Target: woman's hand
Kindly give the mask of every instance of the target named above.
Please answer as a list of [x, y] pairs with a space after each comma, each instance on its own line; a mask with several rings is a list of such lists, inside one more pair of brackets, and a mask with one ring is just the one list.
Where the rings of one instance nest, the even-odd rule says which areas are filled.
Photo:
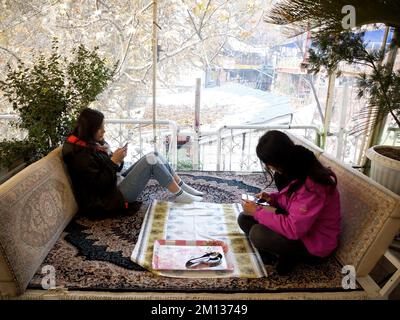
[[256, 195], [257, 198], [265, 200], [266, 202], [270, 202], [271, 198], [268, 193], [264, 192], [261, 192], [257, 194]]
[[125, 157], [126, 157], [127, 153], [127, 149], [125, 148], [119, 148], [117, 149], [116, 149], [111, 158], [112, 161], [118, 165], [120, 165]]
[[242, 200], [242, 205], [244, 214], [252, 216], [254, 215], [258, 207], [258, 206], [255, 202], [247, 200]]

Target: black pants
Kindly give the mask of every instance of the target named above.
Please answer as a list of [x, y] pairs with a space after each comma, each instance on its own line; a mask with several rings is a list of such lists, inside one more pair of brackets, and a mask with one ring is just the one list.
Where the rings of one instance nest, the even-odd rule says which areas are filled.
[[323, 261], [324, 259], [310, 254], [301, 240], [291, 240], [273, 231], [267, 227], [257, 222], [253, 217], [241, 213], [238, 218], [238, 223], [241, 229], [246, 233], [253, 244], [258, 250], [264, 262], [268, 261], [276, 257], [278, 264], [277, 269], [279, 268], [278, 272], [283, 274], [289, 272], [298, 262], [319, 263]]

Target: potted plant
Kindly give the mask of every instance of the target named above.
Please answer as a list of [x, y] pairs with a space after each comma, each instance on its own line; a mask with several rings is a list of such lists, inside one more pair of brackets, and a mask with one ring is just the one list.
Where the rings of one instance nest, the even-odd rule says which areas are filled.
[[49, 56], [41, 54], [35, 58], [32, 65], [27, 66], [23, 61], [18, 61], [16, 68], [11, 68], [9, 64], [5, 81], [0, 81], [0, 91], [10, 102], [14, 111], [19, 117], [12, 125], [25, 132], [26, 136], [23, 140], [12, 139], [7, 141], [3, 139], [0, 143], [0, 167], [11, 169], [17, 162], [25, 162], [30, 163], [44, 156], [53, 149], [62, 144], [66, 137], [71, 131], [77, 116], [83, 108], [87, 107], [104, 89], [114, 74], [115, 67], [108, 67], [105, 59], [100, 58], [96, 48], [91, 51], [80, 45], [72, 50], [71, 58], [63, 57], [59, 54], [58, 41], [54, 38], [51, 52]]
[[371, 164], [370, 177], [387, 188], [400, 195], [400, 147], [378, 145], [368, 149], [366, 155], [371, 160]]
[[[358, 79], [358, 98], [366, 97], [367, 105], [358, 114], [356, 124], [351, 133], [358, 133], [365, 130], [372, 121], [372, 125], [383, 122], [388, 114], [392, 117], [395, 124], [400, 128], [400, 71], [393, 71], [391, 66], [382, 63], [384, 58], [382, 52], [367, 50], [367, 44], [363, 40], [364, 32], [356, 33], [348, 31], [335, 35], [321, 34], [315, 37], [314, 42], [314, 48], [310, 50], [309, 69], [314, 72], [318, 72], [322, 66], [331, 72], [337, 69], [340, 62], [344, 62], [366, 66], [370, 67], [368, 73], [362, 73]], [[396, 193], [400, 193], [400, 147], [386, 146], [377, 146], [372, 147], [367, 150], [366, 155], [371, 161], [370, 177]]]
[[[368, 71], [361, 74], [358, 80], [358, 97], [366, 97], [367, 105], [358, 116], [358, 126], [353, 127], [353, 133], [366, 129], [372, 124], [372, 128], [370, 147], [366, 153], [367, 157], [371, 160], [371, 177], [393, 191], [400, 194], [400, 148], [387, 146], [376, 146], [382, 133], [387, 114], [391, 116], [395, 124], [400, 128], [400, 71], [393, 71], [394, 62], [399, 47], [400, 31], [400, 17], [397, 13], [400, 8], [398, 1], [378, 1], [374, 0], [360, 1], [336, 1], [322, 0], [317, 2], [309, 0], [297, 0], [295, 1], [282, 1], [273, 7], [269, 15], [269, 22], [285, 25], [294, 25], [303, 29], [315, 28], [316, 32], [312, 33], [312, 47], [309, 51], [309, 63], [308, 68], [313, 72], [317, 72], [323, 67], [329, 72], [336, 72], [340, 63], [358, 64], [369, 67]], [[362, 26], [373, 23], [384, 23], [388, 27], [395, 27], [385, 63], [385, 45], [382, 50], [374, 51], [368, 50], [363, 38], [364, 34], [361, 30]], [[349, 5], [355, 9], [356, 17], [356, 25], [351, 28], [344, 28], [344, 18], [343, 9]]]

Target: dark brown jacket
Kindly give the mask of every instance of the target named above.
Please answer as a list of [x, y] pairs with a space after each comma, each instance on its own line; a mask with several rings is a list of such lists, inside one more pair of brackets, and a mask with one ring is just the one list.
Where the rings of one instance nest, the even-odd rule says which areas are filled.
[[122, 194], [117, 187], [117, 173], [121, 168], [113, 162], [108, 154], [89, 146], [83, 146], [71, 143], [67, 141], [63, 144], [62, 154], [72, 181], [73, 187], [78, 204], [80, 213], [87, 216], [99, 217], [118, 214], [123, 212], [126, 208], [125, 201]]

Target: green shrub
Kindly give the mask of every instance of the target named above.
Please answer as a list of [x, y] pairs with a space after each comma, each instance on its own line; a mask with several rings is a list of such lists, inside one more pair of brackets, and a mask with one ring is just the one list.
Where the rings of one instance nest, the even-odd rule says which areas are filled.
[[71, 60], [61, 56], [59, 52], [58, 41], [54, 39], [51, 53], [48, 57], [42, 54], [34, 58], [33, 66], [27, 66], [20, 60], [14, 70], [7, 64], [7, 75], [5, 80], [0, 82], [0, 89], [11, 104], [14, 111], [18, 114], [19, 118], [13, 125], [27, 132], [27, 136], [23, 141], [13, 140], [7, 141], [3, 139], [0, 143], [0, 166], [7, 167], [17, 159], [22, 157], [25, 161], [32, 162], [44, 156], [53, 149], [62, 144], [67, 136], [72, 130], [77, 117], [83, 108], [88, 107], [105, 88], [114, 75], [115, 66], [111, 67], [107, 66], [106, 60], [99, 57], [96, 47], [91, 51], [80, 45], [72, 50]]

